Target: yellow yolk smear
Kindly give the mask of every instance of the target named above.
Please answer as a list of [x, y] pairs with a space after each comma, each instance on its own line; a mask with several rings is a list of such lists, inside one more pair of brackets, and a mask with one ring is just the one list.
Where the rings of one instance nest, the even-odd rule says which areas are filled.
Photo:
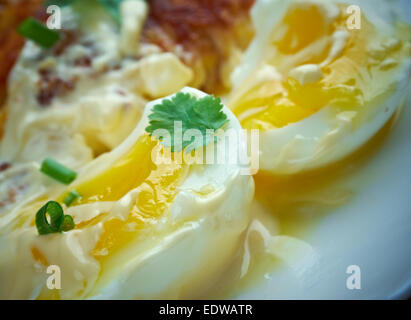
[[[74, 188], [82, 197], [72, 205], [76, 206], [84, 204], [106, 201], [118, 201], [133, 189], [137, 189], [139, 193], [131, 210], [124, 220], [117, 216], [112, 217], [109, 212], [101, 214], [88, 221], [76, 225], [76, 229], [83, 229], [103, 222], [104, 230], [91, 255], [99, 262], [101, 267], [100, 282], [104, 279], [108, 279], [110, 275], [116, 272], [116, 266], [122, 265], [119, 261], [127, 258], [124, 253], [125, 249], [130, 248], [141, 239], [151, 234], [150, 226], [155, 224], [167, 211], [175, 196], [177, 188], [187, 174], [189, 166], [174, 161], [170, 164], [155, 164], [152, 159], [152, 150], [156, 147], [165, 148], [145, 133], [137, 142], [131, 151], [117, 162], [108, 171]], [[172, 153], [174, 160], [178, 157], [177, 153]]]
[[[322, 11], [314, 4], [310, 6], [292, 7], [273, 31], [269, 45], [265, 45], [260, 64], [228, 99], [228, 105], [238, 118], [244, 129], [274, 130], [304, 120], [328, 105], [338, 114], [343, 111], [360, 111], [353, 121], [354, 126], [362, 125], [369, 113], [381, 111], [372, 109], [367, 105], [377, 105], [393, 92], [392, 79], [399, 70], [402, 60], [409, 54], [406, 43], [410, 36], [410, 27], [398, 25], [395, 36], [398, 40], [380, 35], [379, 30], [361, 15], [361, 29], [348, 30], [347, 25], [346, 5], [338, 5], [341, 14], [329, 25]], [[256, 187], [253, 209], [268, 228], [273, 227], [273, 234], [284, 235], [305, 240], [325, 217], [350, 202], [360, 189], [364, 190], [378, 179], [370, 164], [370, 160], [380, 153], [398, 119], [395, 115], [373, 138], [351, 155], [327, 166], [295, 174], [286, 175], [260, 171], [254, 178]], [[266, 252], [260, 236], [250, 242], [250, 266], [246, 275], [240, 279], [242, 255], [225, 274], [231, 275], [221, 280], [220, 288], [211, 294], [212, 299], [230, 299], [256, 288], [273, 273], [284, 268], [284, 261]], [[323, 76], [316, 81], [302, 84], [290, 76], [293, 69], [305, 65], [318, 65]], [[333, 35], [337, 32], [346, 32], [347, 38], [343, 49], [334, 59], [329, 59]], [[266, 72], [275, 69], [279, 73], [272, 75]], [[387, 64], [387, 59], [394, 62]]]
[[[398, 61], [403, 56], [402, 43], [384, 48], [374, 55], [370, 51], [370, 44], [377, 35], [375, 28], [362, 16], [361, 29], [349, 30], [346, 26], [347, 17], [343, 13], [347, 11], [345, 5], [340, 5], [340, 16], [332, 23], [326, 23], [326, 18], [317, 5], [291, 8], [282, 21], [273, 31], [271, 42], [266, 49], [267, 64], [275, 67], [280, 73], [283, 80], [258, 81], [256, 72], [240, 88], [239, 93], [230, 98], [228, 104], [233, 110], [244, 128], [251, 129], [269, 130], [283, 127], [300, 121], [310, 116], [326, 106], [332, 106], [337, 111], [353, 111], [363, 109], [367, 103], [376, 99], [384, 99], [394, 90], [388, 84], [391, 76], [397, 71], [394, 65], [382, 67], [381, 63], [388, 58]], [[288, 76], [289, 71], [296, 67], [308, 64], [313, 64], [321, 67], [322, 78], [314, 82], [300, 84], [297, 80]], [[337, 57], [328, 60], [332, 51], [333, 41], [333, 36], [337, 31], [346, 32], [347, 37], [344, 48]]]

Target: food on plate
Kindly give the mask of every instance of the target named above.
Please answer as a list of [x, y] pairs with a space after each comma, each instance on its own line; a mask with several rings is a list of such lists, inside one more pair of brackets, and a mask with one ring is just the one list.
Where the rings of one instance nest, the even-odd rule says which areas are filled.
[[[394, 115], [400, 115], [400, 107], [411, 81], [411, 26], [399, 21], [393, 7], [382, 1], [383, 15], [371, 5], [372, 1], [336, 1], [314, 0], [135, 0], [113, 1], [87, 0], [33, 1], [26, 7], [24, 1], [6, 1], [0, 5], [0, 42], [5, 44], [0, 51], [0, 248], [0, 299], [171, 299], [231, 296], [249, 280], [271, 272], [272, 262], [281, 262], [296, 273], [318, 264], [318, 254], [296, 229], [307, 226], [333, 208], [347, 203], [354, 192], [346, 181], [383, 142]], [[58, 5], [61, 29], [49, 28], [49, 5]], [[50, 268], [58, 269], [60, 279], [50, 288]], [[257, 139], [250, 138], [247, 131], [256, 134]]]
[[[91, 162], [78, 173], [78, 177], [68, 186], [42, 179], [41, 175], [31, 170], [44, 190], [36, 200], [17, 210], [12, 206], [3, 213], [0, 220], [2, 233], [8, 229], [7, 235], [2, 239], [0, 266], [1, 297], [18, 298], [57, 298], [67, 299], [86, 298], [182, 298], [200, 294], [235, 254], [249, 221], [249, 207], [253, 194], [253, 181], [250, 175], [242, 175], [240, 164], [228, 164], [202, 165], [176, 161], [171, 163], [155, 163], [156, 155], [166, 148], [146, 131], [153, 108], [171, 96], [149, 103], [139, 124], [126, 140], [114, 149]], [[61, 203], [73, 190], [81, 196], [65, 208], [65, 213], [74, 219], [75, 229], [68, 232], [39, 235], [33, 220], [32, 210], [51, 199], [56, 199]], [[47, 274], [41, 271], [50, 265], [57, 265], [61, 268], [63, 288], [57, 292], [48, 290], [45, 281]], [[240, 124], [225, 106], [222, 110], [228, 120], [223, 130], [241, 130]], [[199, 91], [188, 88], [181, 91], [198, 99], [208, 95]], [[228, 148], [223, 139], [204, 148]], [[240, 140], [234, 153], [239, 154], [247, 145]], [[48, 183], [54, 183], [53, 187], [42, 186]], [[3, 180], [2, 187], [7, 185]]]
[[[234, 88], [228, 103], [245, 128], [261, 130], [261, 141], [260, 170], [275, 174], [292, 174], [329, 165], [350, 155], [377, 133], [387, 122], [404, 99], [411, 72], [410, 37], [410, 28], [388, 20], [373, 19], [373, 11], [361, 11], [354, 21], [350, 17], [353, 13], [348, 4], [330, 1], [257, 1], [251, 12], [256, 34], [241, 63], [232, 74]], [[393, 10], [387, 5], [387, 12]]]

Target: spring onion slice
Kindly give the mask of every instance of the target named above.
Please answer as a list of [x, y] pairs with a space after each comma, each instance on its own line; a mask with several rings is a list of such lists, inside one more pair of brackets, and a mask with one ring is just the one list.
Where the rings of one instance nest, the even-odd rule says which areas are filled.
[[60, 34], [56, 31], [48, 29], [45, 25], [33, 18], [28, 18], [19, 25], [17, 31], [24, 37], [33, 41], [39, 45], [45, 48], [49, 48], [58, 42], [60, 38]]
[[[62, 231], [66, 232], [75, 228], [74, 219], [69, 215], [64, 215], [63, 209], [59, 203], [55, 201], [49, 201], [37, 212], [35, 221], [36, 225], [39, 235], [44, 235], [52, 233], [62, 232]], [[48, 222], [47, 217], [47, 213], [50, 218], [50, 223]]]
[[73, 216], [68, 215], [64, 215], [63, 221], [59, 229], [60, 232], [66, 232], [71, 230], [74, 229], [75, 225], [74, 221], [72, 217]]
[[54, 179], [60, 182], [65, 184], [69, 184], [73, 181], [74, 181], [77, 176], [76, 172], [66, 167], [55, 160], [51, 158], [46, 158], [43, 162], [40, 170], [45, 174]]
[[65, 203], [67, 207], [71, 205], [74, 201], [81, 197], [81, 196], [76, 190], [72, 190], [64, 199], [64, 205]]

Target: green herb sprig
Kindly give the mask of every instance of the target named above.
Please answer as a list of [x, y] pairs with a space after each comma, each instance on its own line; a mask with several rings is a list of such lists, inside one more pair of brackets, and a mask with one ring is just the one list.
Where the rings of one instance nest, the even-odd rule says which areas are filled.
[[121, 4], [124, 0], [98, 0], [98, 2], [104, 6], [104, 7], [108, 12], [114, 19], [119, 25], [121, 22], [120, 6]]
[[[208, 139], [207, 130], [212, 130], [216, 131], [224, 126], [228, 121], [226, 114], [222, 111], [223, 107], [220, 98], [209, 95], [199, 99], [187, 93], [180, 92], [170, 99], [164, 99], [161, 103], [154, 106], [152, 112], [149, 116], [149, 126], [145, 129], [150, 135], [155, 136], [156, 129], [165, 129], [174, 137], [174, 125], [175, 121], [181, 121], [182, 125], [182, 134], [191, 129], [196, 129], [200, 131], [204, 139], [202, 145], [195, 145], [192, 149], [197, 149], [211, 141]], [[179, 151], [179, 146], [175, 146], [174, 139], [171, 139], [171, 145], [172, 151]], [[194, 142], [192, 141], [182, 141], [182, 147], [183, 149]], [[161, 140], [163, 137], [156, 137]]]
[[24, 21], [18, 26], [17, 31], [24, 37], [33, 41], [40, 46], [46, 48], [50, 48], [54, 45], [60, 40], [60, 33], [54, 30], [51, 30], [44, 25], [39, 21], [33, 18], [29, 18]]
[[[104, 6], [104, 7], [108, 12], [120, 26], [121, 23], [121, 18], [120, 7], [122, 2], [126, 0], [98, 0], [98, 2]], [[134, 0], [137, 1], [144, 1], [146, 2], [148, 0]]]
[[68, 207], [74, 202], [82, 196], [75, 190], [71, 190], [64, 199], [63, 201], [66, 206]]

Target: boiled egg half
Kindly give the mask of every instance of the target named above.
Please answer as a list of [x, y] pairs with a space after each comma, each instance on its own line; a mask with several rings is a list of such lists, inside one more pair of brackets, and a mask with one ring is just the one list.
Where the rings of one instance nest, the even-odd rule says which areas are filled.
[[[380, 130], [401, 104], [408, 87], [411, 71], [410, 27], [393, 21], [375, 19], [359, 4], [357, 13], [347, 4], [331, 1], [310, 0], [299, 1], [257, 0], [251, 12], [256, 34], [241, 63], [234, 71], [231, 77], [234, 88], [227, 101], [245, 129], [260, 129], [260, 169], [271, 174], [293, 174], [326, 166], [347, 156], [359, 148]], [[392, 9], [386, 2], [387, 13]]]

